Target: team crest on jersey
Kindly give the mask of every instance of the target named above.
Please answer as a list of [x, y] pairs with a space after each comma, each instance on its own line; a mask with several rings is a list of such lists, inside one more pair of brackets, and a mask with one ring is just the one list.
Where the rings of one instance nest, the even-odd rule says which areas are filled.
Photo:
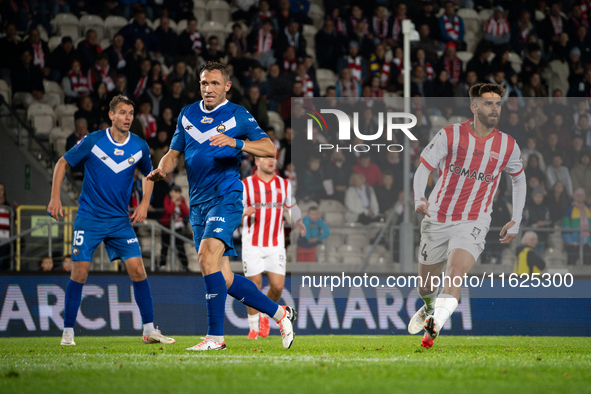
[[115, 155], [120, 156], [124, 155], [124, 151], [119, 149], [115, 148], [114, 153]]
[[214, 119], [212, 118], [208, 118], [207, 116], [203, 116], [202, 121], [201, 119], [201, 123], [206, 124], [210, 124], [212, 123]]
[[217, 126], [216, 131], [219, 133], [224, 133], [226, 130], [226, 126], [223, 124], [219, 124], [221, 125]]
[[496, 160], [500, 159], [499, 158], [499, 153], [497, 152], [492, 152], [491, 151], [490, 156]]
[[127, 160], [130, 165], [133, 165], [135, 162], [135, 158], [133, 157], [131, 157]]

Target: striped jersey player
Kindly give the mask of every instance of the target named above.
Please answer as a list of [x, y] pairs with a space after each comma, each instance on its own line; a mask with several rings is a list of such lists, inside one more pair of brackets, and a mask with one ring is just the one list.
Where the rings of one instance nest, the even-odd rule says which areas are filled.
[[[285, 281], [286, 267], [286, 257], [283, 220], [285, 207], [290, 212], [291, 220], [300, 231], [301, 235], [305, 237], [305, 227], [301, 219], [301, 213], [293, 197], [290, 182], [280, 177], [275, 174], [276, 164], [276, 158], [257, 158], [256, 163], [258, 169], [257, 173], [243, 180], [243, 202], [245, 209], [243, 214], [242, 249], [244, 274], [261, 289], [262, 283], [262, 274], [266, 271], [269, 281], [269, 289], [267, 296], [276, 303], [281, 297]], [[270, 331], [268, 315], [258, 313], [255, 309], [248, 307], [249, 331], [248, 338], [257, 339], [259, 335], [267, 337]]]
[[[483, 250], [490, 224], [493, 199], [499, 185], [499, 179], [503, 170], [511, 177], [513, 185], [513, 209], [512, 220], [504, 226], [500, 234], [502, 243], [510, 243], [518, 233], [526, 195], [526, 182], [519, 148], [513, 138], [496, 129], [501, 111], [501, 98], [504, 94], [504, 88], [494, 84], [477, 84], [470, 89], [471, 109], [475, 117], [463, 123], [454, 124], [441, 129], [421, 154], [421, 163], [414, 176], [415, 210], [425, 216], [421, 224], [421, 238], [419, 248], [419, 271], [422, 281], [419, 286], [419, 294], [426, 304], [411, 318], [408, 329], [411, 334], [419, 333], [425, 326], [425, 334], [421, 344], [427, 348], [431, 347], [440, 330], [457, 306], [461, 287], [447, 281], [438, 296], [438, 288], [432, 287], [427, 278], [440, 275], [447, 261], [447, 277], [462, 277], [469, 272]], [[425, 189], [430, 172], [437, 169], [439, 173], [439, 179], [428, 200], [424, 197]]]

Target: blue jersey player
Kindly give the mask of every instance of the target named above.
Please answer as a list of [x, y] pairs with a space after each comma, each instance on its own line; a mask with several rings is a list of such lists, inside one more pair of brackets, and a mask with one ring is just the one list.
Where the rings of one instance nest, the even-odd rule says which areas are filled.
[[66, 169], [84, 163], [84, 176], [78, 211], [75, 221], [72, 254], [73, 267], [66, 291], [64, 322], [64, 328], [61, 345], [75, 345], [73, 328], [81, 302], [83, 285], [86, 281], [94, 253], [99, 244], [104, 241], [110, 260], [122, 259], [133, 282], [134, 295], [143, 321], [143, 342], [148, 343], [175, 343], [175, 339], [164, 337], [153, 324], [154, 316], [153, 301], [143, 262], [137, 237], [132, 226], [146, 219], [148, 207], [153, 188], [153, 182], [143, 179], [143, 200], [130, 218], [128, 208], [132, 189], [135, 167], [143, 174], [148, 175], [152, 169], [149, 149], [146, 142], [129, 131], [134, 114], [133, 102], [125, 96], [118, 95], [110, 102], [109, 115], [112, 122], [111, 128], [93, 132], [82, 139], [59, 160], [54, 170], [51, 200], [47, 209], [49, 214], [58, 221], [58, 215], [64, 216], [60, 196], [61, 186]]
[[180, 154], [184, 153], [186, 167], [190, 190], [190, 218], [200, 265], [205, 280], [208, 321], [208, 332], [204, 341], [186, 350], [220, 350], [226, 348], [223, 333], [225, 302], [228, 294], [247, 305], [274, 318], [282, 335], [284, 348], [289, 348], [294, 340], [293, 325], [295, 310], [288, 306], [280, 306], [262, 293], [252, 281], [231, 271], [228, 256], [236, 256], [232, 235], [241, 222], [243, 211], [243, 185], [240, 179], [239, 171], [243, 151], [259, 157], [275, 157], [277, 149], [246, 109], [226, 100], [226, 93], [231, 87], [228, 72], [224, 65], [216, 62], [208, 62], [200, 72], [200, 89], [203, 100], [183, 108], [178, 118], [177, 127], [169, 151], [148, 178], [155, 181], [161, 180], [176, 167]]

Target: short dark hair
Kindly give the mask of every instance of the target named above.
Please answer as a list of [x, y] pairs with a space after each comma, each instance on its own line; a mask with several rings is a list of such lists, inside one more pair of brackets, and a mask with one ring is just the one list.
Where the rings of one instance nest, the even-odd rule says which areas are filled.
[[126, 96], [120, 94], [120, 95], [115, 96], [111, 101], [109, 105], [109, 108], [110, 112], [115, 112], [117, 108], [118, 104], [123, 103], [127, 105], [132, 105], [130, 106], [134, 107], [134, 105], [133, 101]]
[[175, 192], [182, 192], [182, 188], [181, 187], [177, 185], [173, 185], [170, 189], [170, 191]]
[[488, 93], [493, 93], [503, 97], [505, 93], [505, 88], [500, 85], [489, 83], [482, 83], [473, 85], [470, 89], [469, 93], [471, 104], [474, 100], [476, 98], [482, 97], [483, 94]]
[[225, 82], [229, 80], [229, 73], [225, 65], [219, 62], [212, 61], [208, 61], [201, 69], [199, 73], [199, 77], [204, 71], [208, 71], [210, 72], [215, 70], [219, 70], [224, 78]]

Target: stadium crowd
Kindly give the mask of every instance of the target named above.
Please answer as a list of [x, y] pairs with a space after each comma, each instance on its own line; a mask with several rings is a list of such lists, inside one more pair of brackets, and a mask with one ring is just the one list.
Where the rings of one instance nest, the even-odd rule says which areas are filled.
[[[470, 0], [405, 2], [380, 0], [361, 2], [324, 0], [322, 20], [314, 19], [310, 0], [239, 0], [233, 4], [228, 38], [199, 32], [203, 22], [195, 17], [193, 1], [141, 0], [105, 1], [9, 1], [0, 2], [4, 35], [0, 40], [0, 74], [11, 85], [13, 106], [26, 108], [34, 102], [57, 106], [56, 97], [45, 94], [43, 79], [60, 83], [67, 103], [77, 104], [75, 129], [67, 141], [68, 150], [89, 132], [109, 126], [108, 103], [117, 94], [127, 95], [137, 103], [132, 131], [148, 140], [155, 167], [168, 149], [181, 108], [200, 99], [198, 69], [210, 59], [227, 64], [232, 84], [228, 99], [247, 108], [277, 146], [278, 172], [290, 180], [300, 201], [339, 200], [347, 209], [346, 222], [370, 223], [383, 220], [393, 208], [400, 222], [403, 209], [401, 187], [404, 172], [400, 152], [362, 153], [349, 150], [318, 152], [318, 143], [338, 144], [329, 124], [325, 129], [314, 128], [313, 140], [307, 140], [303, 108], [312, 97], [326, 96], [328, 105], [359, 114], [359, 132], [373, 135], [377, 127], [377, 113], [393, 109], [381, 98], [400, 95], [403, 79], [402, 20], [411, 19], [421, 39], [412, 43], [411, 60], [412, 111], [420, 121], [412, 132], [420, 138], [410, 146], [414, 173], [421, 151], [445, 120], [471, 117], [467, 99], [469, 87], [479, 82], [493, 82], [506, 87], [500, 129], [515, 138], [521, 148], [529, 189], [523, 225], [530, 227], [579, 227], [585, 230], [583, 241], [588, 248], [591, 193], [591, 112], [588, 100], [591, 94], [591, 1], [498, 1]], [[50, 22], [58, 12], [77, 15], [121, 16], [129, 20], [102, 48], [98, 39], [109, 35], [88, 28], [82, 39], [63, 36], [52, 51], [41, 37], [59, 35]], [[503, 181], [495, 200], [492, 226], [504, 225], [510, 219], [510, 185]], [[580, 239], [572, 234], [564, 236], [565, 245], [573, 251], [568, 263], [573, 264]], [[253, 157], [245, 157], [241, 172], [243, 178], [255, 171]], [[330, 87], [319, 82], [329, 69], [336, 77]], [[278, 114], [285, 127], [279, 131], [269, 114]], [[376, 141], [384, 143], [402, 143], [404, 136], [396, 133], [393, 141]], [[547, 233], [539, 232], [539, 246], [542, 253]], [[500, 257], [500, 246], [491, 248], [493, 261]], [[308, 26], [315, 24], [319, 27], [311, 41]], [[165, 188], [159, 192], [162, 204], [170, 189]], [[183, 24], [187, 28], [180, 32], [171, 27]], [[158, 28], [149, 27], [158, 19]], [[484, 14], [486, 19], [472, 18]]]

